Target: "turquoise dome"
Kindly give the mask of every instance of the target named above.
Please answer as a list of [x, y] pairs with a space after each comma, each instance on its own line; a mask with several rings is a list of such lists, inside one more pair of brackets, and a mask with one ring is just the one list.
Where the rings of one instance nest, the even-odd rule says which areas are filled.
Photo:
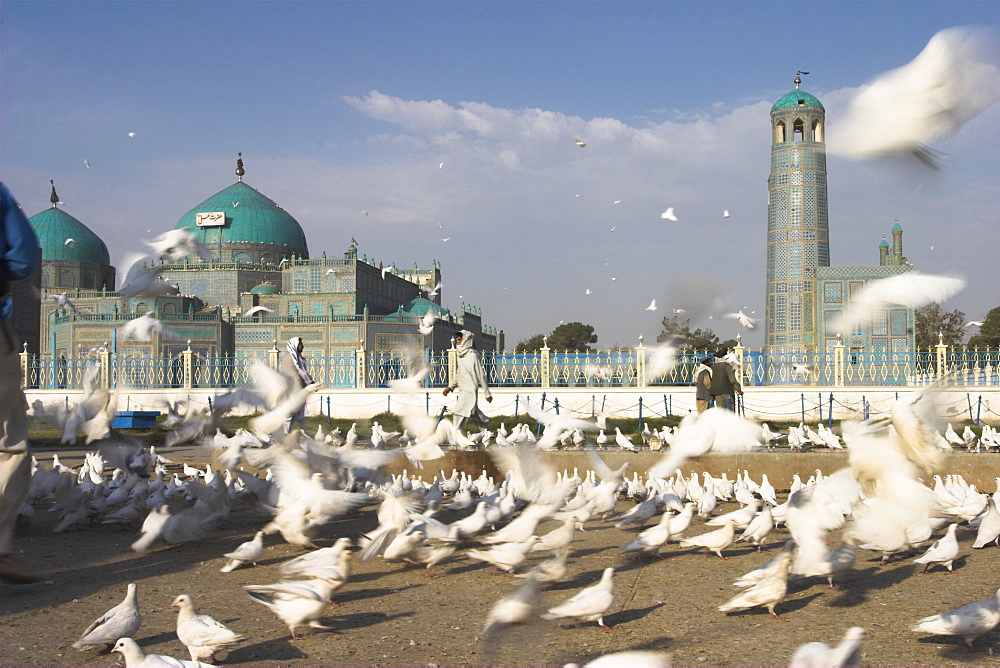
[[792, 107], [816, 107], [820, 109], [825, 109], [818, 99], [814, 96], [800, 89], [795, 89], [784, 95], [775, 102], [771, 110], [772, 113], [780, 109]]
[[902, 232], [902, 228], [900, 224], [896, 223], [892, 228], [892, 232]]
[[433, 311], [436, 317], [440, 317], [448, 315], [451, 311], [423, 297], [418, 297], [403, 304], [402, 307], [404, 311], [413, 316], [423, 316], [429, 311]]
[[[304, 233], [297, 221], [273, 201], [255, 189], [240, 181], [215, 194], [183, 215], [176, 225], [176, 229], [187, 228], [200, 240], [212, 247], [217, 244], [254, 244], [280, 246], [303, 258], [308, 258], [308, 249]], [[225, 225], [200, 227], [196, 223], [196, 213], [221, 212], [225, 214]]]
[[[110, 259], [107, 246], [98, 236], [79, 220], [56, 207], [52, 207], [29, 218], [30, 223], [38, 239], [42, 252], [42, 261], [63, 261], [91, 263], [104, 266], [110, 266]], [[67, 239], [72, 239], [72, 243], [67, 243]]]
[[880, 247], [884, 247], [888, 248], [889, 244], [885, 238], [884, 239], [884, 236], [879, 245]]
[[263, 294], [268, 295], [273, 294], [277, 294], [278, 292], [277, 286], [272, 283], [266, 281], [259, 284], [250, 289], [250, 294], [255, 294], [259, 295]]

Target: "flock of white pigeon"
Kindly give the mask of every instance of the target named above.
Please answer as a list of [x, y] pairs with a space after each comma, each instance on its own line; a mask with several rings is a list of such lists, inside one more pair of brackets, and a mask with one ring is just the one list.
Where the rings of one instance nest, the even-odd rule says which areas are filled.
[[[272, 610], [296, 639], [298, 627], [326, 628], [319, 624], [335, 591], [350, 579], [355, 550], [362, 564], [376, 558], [421, 564], [428, 570], [457, 559], [481, 560], [526, 581], [485, 613], [483, 641], [494, 644], [509, 627], [541, 618], [604, 623], [614, 600], [614, 567], [604, 570], [600, 581], [558, 604], [541, 606], [539, 586], [566, 578], [577, 533], [588, 521], [614, 519], [616, 528], [650, 525], [622, 542], [623, 554], [653, 558], [671, 543], [727, 558], [724, 552], [740, 540], [761, 547], [776, 526], [784, 525], [792, 537], [775, 557], [733, 583], [742, 591], [717, 609], [723, 612], [765, 608], [777, 617], [791, 577], [824, 576], [830, 584], [853, 569], [857, 549], [875, 551], [886, 559], [922, 550], [916, 564], [951, 569], [960, 552], [955, 530], [960, 524], [976, 530], [975, 548], [1000, 544], [998, 501], [954, 475], [938, 475], [953, 444], [971, 445], [949, 427], [943, 436], [936, 426], [935, 386], [901, 396], [887, 419], [842, 423], [843, 445], [835, 435], [794, 429], [783, 435], [721, 408], [686, 417], [676, 429], [642, 435], [662, 456], [647, 472], [612, 470], [592, 447], [588, 472], [558, 472], [542, 453], [599, 428], [595, 422], [551, 414], [534, 407], [529, 411], [545, 428], [538, 438], [525, 425], [499, 430], [485, 448], [504, 479], [443, 472], [428, 481], [404, 474], [387, 476], [383, 467], [402, 455], [416, 466], [443, 456], [441, 445], [476, 445], [449, 422], [426, 416], [403, 416], [415, 436], [386, 432], [375, 422], [368, 444], [360, 440], [354, 426], [346, 433], [284, 433], [284, 419], [298, 410], [309, 394], [275, 371], [255, 390], [241, 390], [217, 398], [210, 411], [190, 406], [184, 416], [170, 408], [168, 444], [201, 442], [212, 447], [215, 470], [167, 460], [139, 440], [110, 431], [111, 392], [94, 387], [81, 405], [61, 415], [68, 441], [80, 430], [96, 448], [76, 471], [54, 459], [50, 469], [33, 462], [31, 492], [22, 513], [32, 517], [35, 505], [51, 499], [55, 533], [100, 523], [140, 527], [133, 550], [201, 540], [224, 526], [234, 506], [249, 505], [263, 526], [252, 539], [225, 555], [224, 573], [255, 562], [265, 553], [264, 536], [278, 534], [289, 544], [309, 551], [280, 565], [281, 581], [245, 587], [248, 597]], [[177, 636], [190, 650], [191, 662], [144, 653], [133, 639], [141, 622], [134, 583], [123, 602], [92, 623], [74, 646], [81, 649], [112, 644], [129, 666], [190, 665], [217, 659], [246, 638], [197, 610], [188, 596], [177, 596]], [[783, 503], [765, 473], [758, 483], [745, 471], [734, 480], [680, 472], [689, 459], [711, 452], [746, 451], [772, 445], [781, 437], [847, 449], [849, 466], [828, 476], [818, 471], [805, 482], [795, 474]], [[993, 597], [913, 622], [915, 632], [963, 637], [968, 645], [1000, 623], [1000, 590]], [[854, 627], [839, 647], [802, 646], [791, 665], [855, 665], [864, 632]], [[322, 549], [315, 543], [328, 523], [378, 501], [376, 524], [357, 543], [344, 536]], [[219, 416], [242, 402], [259, 402], [264, 412], [250, 422], [253, 429], [228, 438], [214, 427]], [[628, 437], [616, 430], [619, 449], [634, 449]], [[831, 551], [827, 538], [839, 530], [843, 544]], [[718, 515], [726, 502], [736, 502], [740, 508]], [[636, 504], [625, 512], [616, 512], [624, 498]], [[646, 656], [652, 664], [664, 664], [663, 654]], [[558, 524], [552, 531], [539, 533], [546, 521]], [[696, 519], [708, 530], [696, 534]], [[535, 556], [549, 557], [527, 568]]]

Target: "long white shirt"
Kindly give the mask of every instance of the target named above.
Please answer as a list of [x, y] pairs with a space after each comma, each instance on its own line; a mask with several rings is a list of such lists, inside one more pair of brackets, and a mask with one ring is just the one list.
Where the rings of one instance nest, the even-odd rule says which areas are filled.
[[469, 417], [478, 409], [478, 390], [482, 389], [486, 398], [492, 397], [478, 352], [471, 348], [466, 354], [457, 358], [457, 370], [449, 385], [452, 390], [458, 389], [458, 399], [453, 412], [456, 416]]

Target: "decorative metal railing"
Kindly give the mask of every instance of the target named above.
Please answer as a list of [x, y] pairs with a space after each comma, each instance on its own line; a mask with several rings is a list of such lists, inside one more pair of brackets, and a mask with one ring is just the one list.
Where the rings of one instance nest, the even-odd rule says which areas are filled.
[[[919, 386], [937, 382], [951, 386], [1000, 386], [1000, 351], [959, 351], [940, 346], [930, 351], [886, 353], [839, 351], [818, 353], [767, 353], [736, 350], [742, 363], [736, 365], [744, 386], [834, 386]], [[227, 387], [251, 385], [256, 381], [254, 359], [275, 369], [284, 353], [276, 349], [256, 352], [257, 357], [206, 356], [187, 350], [168, 358], [121, 357], [101, 347], [90, 356], [71, 359], [36, 358], [25, 352], [20, 355], [25, 388], [81, 388], [89, 372], [102, 387]], [[618, 351], [579, 353], [544, 350], [531, 353], [483, 353], [482, 360], [489, 384], [496, 387], [577, 387], [639, 388], [692, 385], [698, 364], [708, 353], [683, 350], [666, 361], [658, 358], [659, 352], [644, 348]], [[324, 387], [384, 387], [408, 374], [402, 356], [391, 352], [355, 351], [341, 356], [307, 358], [312, 377]], [[423, 383], [427, 387], [447, 386], [454, 361], [453, 351], [426, 354], [430, 369]]]

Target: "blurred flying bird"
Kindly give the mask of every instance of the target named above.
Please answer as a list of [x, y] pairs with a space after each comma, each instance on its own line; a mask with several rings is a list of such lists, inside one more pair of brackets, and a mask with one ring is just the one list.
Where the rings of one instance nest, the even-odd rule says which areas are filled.
[[833, 330], [846, 335], [856, 323], [863, 322], [869, 319], [875, 310], [882, 308], [887, 304], [892, 304], [917, 308], [932, 302], [942, 302], [962, 290], [966, 284], [965, 280], [954, 277], [924, 274], [914, 271], [869, 283], [834, 325]]
[[982, 327], [984, 323], [983, 321], [969, 321], [963, 326], [966, 327], [974, 326], [977, 327]]
[[730, 213], [729, 210], [724, 210], [723, 214], [723, 218], [728, 218], [730, 217]]
[[678, 219], [674, 212], [674, 207], [668, 207], [661, 215], [661, 219], [677, 222]]
[[86, 168], [90, 169], [92, 167], [87, 159], [83, 159], [85, 160], [83, 161]]
[[252, 308], [247, 311], [243, 316], [248, 317], [255, 315], [259, 313], [274, 313], [274, 311], [266, 307], [258, 305]]
[[838, 126], [839, 134], [831, 137], [830, 150], [855, 158], [865, 159], [911, 155], [932, 169], [940, 169], [938, 156], [927, 144], [955, 133], [967, 122], [992, 105], [1000, 96], [1000, 74], [994, 49], [995, 37], [992, 30], [972, 27], [953, 27], [935, 33], [921, 52], [909, 63], [876, 77], [857, 94]]
[[151, 334], [154, 332], [165, 338], [176, 338], [176, 334], [160, 321], [154, 318], [151, 313], [147, 313], [137, 318], [131, 320], [119, 329], [122, 337], [128, 339], [132, 338], [147, 341], [151, 339]]
[[64, 243], [64, 247], [66, 245], [71, 245], [75, 244], [75, 239], [71, 238], [67, 238]]
[[215, 255], [210, 252], [205, 246], [195, 239], [194, 235], [187, 228], [179, 228], [163, 233], [150, 242], [145, 242], [155, 253], [168, 259], [176, 261], [190, 255], [196, 255], [201, 258], [207, 260], [215, 259]]
[[741, 309], [739, 312], [727, 314], [725, 317], [738, 320], [742, 326], [749, 328], [753, 328], [755, 320], [746, 315]]
[[656, 301], [654, 298], [650, 303], [645, 309], [645, 310], [650, 311], [655, 311], [657, 310]]
[[586, 143], [581, 139], [578, 137], [573, 137], [573, 139], [577, 146], [581, 148], [586, 147]]

